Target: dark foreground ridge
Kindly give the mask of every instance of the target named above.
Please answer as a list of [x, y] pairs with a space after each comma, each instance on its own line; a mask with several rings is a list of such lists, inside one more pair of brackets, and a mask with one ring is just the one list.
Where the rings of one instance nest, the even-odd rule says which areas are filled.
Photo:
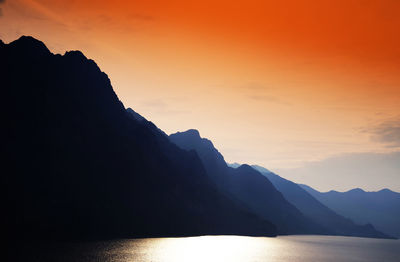
[[276, 236], [276, 229], [273, 224], [246, 211], [219, 192], [209, 178], [196, 152], [188, 152], [177, 147], [151, 123], [127, 111], [114, 92], [106, 74], [100, 71], [94, 61], [88, 59], [78, 50], [59, 55], [52, 54], [43, 43], [31, 37], [22, 37], [9, 44], [0, 43], [0, 59], [3, 125], [7, 129], [3, 148], [7, 154], [2, 169], [6, 207], [3, 215], [7, 218], [4, 226], [8, 229], [6, 238], [28, 239], [92, 239], [220, 234], [263, 236]]

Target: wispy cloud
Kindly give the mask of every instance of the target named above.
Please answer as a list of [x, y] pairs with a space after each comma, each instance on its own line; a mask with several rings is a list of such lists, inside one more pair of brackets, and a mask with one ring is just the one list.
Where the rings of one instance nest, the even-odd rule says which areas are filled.
[[366, 128], [363, 131], [368, 133], [371, 134], [371, 139], [374, 141], [379, 142], [384, 144], [388, 147], [400, 147], [400, 116], [396, 116], [398, 117], [388, 119], [374, 126]]
[[[56, 23], [65, 26], [65, 22], [60, 15], [53, 11], [48, 7], [44, 4], [39, 1], [35, 0], [17, 0], [9, 1], [7, 0], [7, 5], [9, 5], [10, 9], [13, 9], [16, 14], [20, 16], [24, 17], [25, 20], [29, 20], [33, 19], [48, 22]], [[6, 2], [6, 0], [0, 0], [1, 1]]]

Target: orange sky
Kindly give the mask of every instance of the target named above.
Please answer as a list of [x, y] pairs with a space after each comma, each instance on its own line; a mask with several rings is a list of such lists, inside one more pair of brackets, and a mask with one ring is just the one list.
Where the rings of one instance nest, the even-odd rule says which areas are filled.
[[[387, 129], [379, 131], [380, 126], [390, 122], [389, 130], [397, 130], [400, 120], [400, 0], [347, 0], [323, 1], [319, 0], [259, 1], [174, 1], [123, 1], [5, 0], [1, 5], [0, 38], [7, 43], [23, 34], [35, 36], [45, 42], [52, 51], [62, 53], [66, 50], [78, 49], [94, 60], [109, 76], [118, 95], [127, 107], [131, 107], [169, 133], [192, 128], [199, 129], [202, 136], [210, 138], [229, 162], [243, 162], [262, 165], [273, 170], [302, 167], [310, 162], [323, 160], [330, 157], [358, 153], [388, 153], [400, 150], [400, 142], [396, 136], [385, 136]], [[312, 179], [288, 171], [284, 174], [290, 179], [312, 183]], [[338, 186], [344, 189], [355, 185], [335, 185], [333, 181], [330, 185], [317, 184], [317, 188], [326, 189]], [[380, 187], [393, 185], [392, 178], [383, 181]], [[365, 184], [366, 188], [375, 189], [374, 185]], [[400, 183], [395, 186], [400, 190]]]

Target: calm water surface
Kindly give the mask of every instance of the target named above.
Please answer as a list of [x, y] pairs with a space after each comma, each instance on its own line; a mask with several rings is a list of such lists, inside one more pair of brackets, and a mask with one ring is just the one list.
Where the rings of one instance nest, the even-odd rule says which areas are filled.
[[390, 240], [328, 236], [283, 236], [275, 238], [246, 237], [236, 236], [203, 236], [201, 237], [177, 238], [164, 238], [123, 240], [103, 242], [56, 244], [44, 244], [32, 243], [18, 253], [26, 257], [28, 261], [75, 261], [79, 262], [98, 261], [114, 262], [139, 261], [167, 262], [210, 261], [261, 261], [284, 262], [309, 261], [313, 262], [330, 261], [371, 261], [396, 262], [400, 261], [400, 240]]

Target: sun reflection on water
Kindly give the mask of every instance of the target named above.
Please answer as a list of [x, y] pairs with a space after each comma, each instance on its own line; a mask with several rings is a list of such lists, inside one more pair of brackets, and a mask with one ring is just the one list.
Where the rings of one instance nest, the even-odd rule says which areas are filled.
[[[264, 262], [266, 257], [273, 258], [278, 247], [275, 239], [262, 238], [264, 239], [261, 243], [259, 238], [250, 238], [235, 236], [200, 236], [202, 237], [180, 238], [174, 238], [154, 239], [148, 240], [153, 242], [152, 245], [158, 252], [152, 252], [147, 261], [183, 262], [192, 261], [248, 261], [249, 258], [257, 259], [262, 257]], [[274, 245], [268, 245], [268, 242], [275, 240]], [[256, 249], [259, 254], [255, 253]]]

